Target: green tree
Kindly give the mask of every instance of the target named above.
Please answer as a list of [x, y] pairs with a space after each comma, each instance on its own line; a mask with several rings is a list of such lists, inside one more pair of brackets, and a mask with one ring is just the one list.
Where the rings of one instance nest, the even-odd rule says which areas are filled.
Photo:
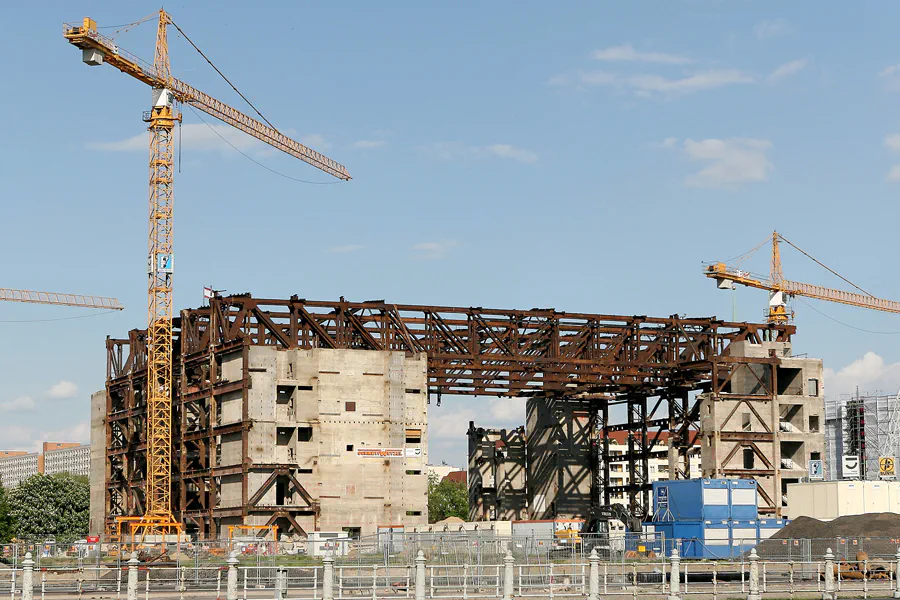
[[51, 476], [38, 474], [25, 479], [8, 493], [9, 512], [13, 520], [15, 536], [24, 538], [49, 534], [68, 536], [82, 536], [88, 533], [90, 492], [87, 478], [63, 473]]
[[468, 493], [466, 484], [446, 479], [440, 482], [436, 473], [430, 473], [428, 480], [428, 506], [430, 523], [434, 523], [450, 517], [457, 517], [463, 520], [468, 520]]
[[13, 534], [13, 523], [9, 508], [9, 504], [6, 491], [0, 481], [0, 543], [8, 542]]

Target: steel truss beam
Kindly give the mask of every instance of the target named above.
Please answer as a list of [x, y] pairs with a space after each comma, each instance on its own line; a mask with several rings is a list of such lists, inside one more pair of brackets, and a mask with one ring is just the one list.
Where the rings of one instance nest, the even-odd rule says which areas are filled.
[[[594, 478], [593, 496], [609, 503], [611, 491], [625, 491], [634, 507], [646, 504], [649, 486], [647, 460], [665, 452], [659, 441], [661, 430], [673, 435], [672, 465], [681, 476], [689, 472], [690, 451], [699, 411], [689, 400], [689, 391], [713, 389], [715, 363], [729, 359], [728, 346], [735, 341], [790, 341], [794, 326], [725, 322], [710, 318], [625, 316], [563, 312], [550, 309], [515, 310], [390, 304], [385, 302], [311, 301], [294, 297], [284, 300], [258, 299], [245, 295], [212, 298], [208, 307], [186, 310], [173, 321], [173, 458], [172, 492], [174, 516], [205, 535], [216, 535], [218, 518], [277, 510], [249, 505], [254, 491], [246, 489], [247, 463], [215, 466], [217, 437], [225, 433], [241, 433], [245, 450], [251, 422], [247, 414], [248, 380], [223, 382], [218, 369], [223, 355], [242, 352], [246, 368], [247, 350], [253, 344], [288, 349], [327, 348], [424, 352], [428, 357], [429, 395], [440, 403], [444, 395], [522, 396], [596, 396], [594, 422], [598, 432], [597, 453], [604, 458]], [[146, 419], [147, 331], [133, 330], [126, 339], [108, 339], [107, 516], [141, 514], [146, 500]], [[610, 423], [609, 406], [618, 402], [628, 405], [629, 452], [614, 459], [629, 464], [631, 483], [625, 490], [610, 486], [608, 441], [601, 433], [619, 426]], [[240, 392], [244, 403], [243, 423], [227, 432], [215, 426], [219, 395]], [[238, 474], [244, 476], [243, 509], [217, 509], [219, 478]], [[668, 418], [657, 416], [660, 405], [668, 406]]]

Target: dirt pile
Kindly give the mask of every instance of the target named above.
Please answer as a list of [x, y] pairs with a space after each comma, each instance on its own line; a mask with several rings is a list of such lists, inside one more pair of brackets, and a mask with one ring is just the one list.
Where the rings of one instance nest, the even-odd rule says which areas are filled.
[[869, 513], [871, 514], [846, 516], [827, 522], [807, 517], [799, 517], [768, 539], [757, 546], [757, 551], [760, 556], [776, 559], [807, 560], [819, 560], [829, 548], [839, 560], [850, 560], [860, 551], [864, 551], [874, 558], [894, 557], [900, 543], [900, 514], [890, 513]]
[[774, 535], [772, 539], [805, 539], [849, 537], [900, 538], [900, 514], [890, 513], [870, 513], [870, 514], [846, 516], [826, 522], [808, 517], [799, 517]]

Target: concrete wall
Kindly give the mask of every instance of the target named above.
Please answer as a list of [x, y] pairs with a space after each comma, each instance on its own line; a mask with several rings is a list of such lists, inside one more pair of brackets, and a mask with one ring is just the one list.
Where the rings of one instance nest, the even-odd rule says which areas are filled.
[[[287, 351], [256, 346], [249, 348], [248, 372], [251, 382], [246, 410], [251, 423], [246, 457], [254, 466], [248, 477], [248, 497], [253, 497], [271, 476], [272, 468], [285, 466], [318, 506], [318, 518], [310, 511], [296, 518], [305, 531], [355, 528], [363, 535], [375, 534], [379, 525], [414, 525], [427, 523], [427, 364], [425, 355], [409, 356], [404, 353], [324, 349]], [[311, 508], [295, 485], [286, 478], [269, 487], [257, 505], [271, 507]], [[242, 502], [242, 481], [240, 477], [222, 477], [219, 507], [239, 507]], [[219, 466], [239, 464], [242, 453], [240, 434], [221, 436]], [[240, 423], [243, 409], [240, 394], [221, 399], [220, 424]], [[242, 357], [238, 353], [223, 362], [223, 375], [234, 381], [242, 375]], [[265, 524], [269, 516], [250, 514], [246, 524]]]
[[105, 419], [107, 407], [107, 395], [105, 389], [92, 394], [90, 406], [90, 472], [89, 476], [90, 490], [90, 501], [89, 534], [98, 535], [105, 533], [106, 499], [105, 493], [106, 477], [106, 430]]
[[468, 469], [469, 521], [509, 521], [529, 518], [527, 495], [526, 464], [526, 447], [524, 426], [511, 430], [478, 428], [470, 421], [468, 433], [469, 458]]
[[831, 481], [827, 482], [803, 483], [788, 485], [787, 518], [794, 519], [805, 516], [827, 521], [843, 516], [885, 512], [900, 513], [900, 482], [878, 481]]
[[[762, 508], [768, 499], [777, 515], [787, 506], [787, 484], [798, 482], [807, 475], [808, 462], [813, 459], [825, 460], [825, 421], [823, 368], [821, 359], [791, 357], [791, 344], [783, 342], [767, 342], [760, 344], [736, 342], [730, 346], [730, 356], [766, 359], [772, 351], [778, 360], [773, 377], [771, 365], [760, 363], [742, 364], [735, 368], [728, 386], [719, 395], [705, 394], [701, 396], [700, 418], [703, 477], [754, 477], [758, 482]], [[774, 400], [766, 391], [775, 391]]]
[[531, 519], [581, 518], [590, 513], [591, 472], [590, 415], [590, 402], [569, 398], [562, 400], [539, 398], [529, 398], [527, 402], [526, 422], [528, 499]]

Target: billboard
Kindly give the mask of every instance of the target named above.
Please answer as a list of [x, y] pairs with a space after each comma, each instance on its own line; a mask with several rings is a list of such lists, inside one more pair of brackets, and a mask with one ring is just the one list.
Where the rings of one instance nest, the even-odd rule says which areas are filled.
[[841, 474], [844, 479], [859, 479], [860, 475], [860, 461], [858, 455], [848, 455], [842, 457], [842, 469]]

